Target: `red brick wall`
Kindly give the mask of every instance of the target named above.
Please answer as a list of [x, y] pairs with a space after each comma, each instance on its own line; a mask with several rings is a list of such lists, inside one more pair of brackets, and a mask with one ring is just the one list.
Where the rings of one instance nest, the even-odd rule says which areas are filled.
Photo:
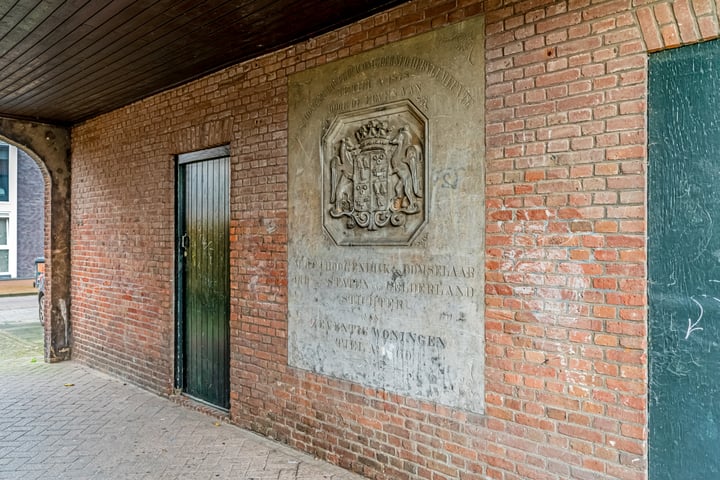
[[496, 10], [487, 14], [487, 197], [488, 201], [487, 258], [487, 413], [494, 418], [490, 428], [506, 435], [525, 425], [520, 437], [497, 449], [497, 456], [520, 457], [517, 470], [505, 462], [487, 471], [492, 478], [502, 478], [502, 466], [516, 471], [521, 478], [642, 478], [645, 465], [646, 375], [645, 274], [645, 132], [646, 54], [628, 1], [612, 2], [546, 2], [540, 9], [528, 2]]
[[[235, 67], [82, 124], [73, 130], [73, 314], [76, 358], [165, 394], [172, 389], [174, 347], [173, 274], [174, 183], [173, 155], [229, 142], [232, 154], [231, 284], [232, 417], [239, 424], [377, 479], [646, 479], [647, 374], [646, 370], [645, 173], [647, 52], [718, 36], [718, 5], [710, 1], [523, 1], [416, 1], [329, 34]], [[486, 262], [486, 414], [473, 414], [287, 368], [287, 311], [287, 75], [482, 13], [486, 16], [487, 255]]]
[[174, 172], [171, 156], [159, 141], [152, 120], [151, 102], [132, 106], [76, 129], [73, 133], [72, 244], [72, 305], [74, 357], [113, 373], [119, 374], [138, 384], [169, 394], [172, 384], [173, 360], [173, 325], [172, 321], [173, 263]]

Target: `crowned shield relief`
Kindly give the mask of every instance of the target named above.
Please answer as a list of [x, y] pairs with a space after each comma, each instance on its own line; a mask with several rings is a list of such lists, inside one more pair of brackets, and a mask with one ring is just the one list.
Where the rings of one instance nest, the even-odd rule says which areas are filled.
[[340, 114], [331, 123], [321, 142], [323, 194], [323, 226], [338, 245], [411, 245], [427, 220], [427, 178], [428, 172], [427, 119], [409, 100], [391, 104]]

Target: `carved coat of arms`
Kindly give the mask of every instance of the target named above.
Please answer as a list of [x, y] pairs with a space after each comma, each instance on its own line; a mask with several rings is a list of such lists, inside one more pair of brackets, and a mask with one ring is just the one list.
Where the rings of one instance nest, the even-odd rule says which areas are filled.
[[409, 244], [426, 219], [427, 201], [425, 197], [427, 166], [425, 120], [408, 101], [392, 108], [384, 107], [337, 117], [323, 140], [324, 226], [339, 245], [358, 245]]

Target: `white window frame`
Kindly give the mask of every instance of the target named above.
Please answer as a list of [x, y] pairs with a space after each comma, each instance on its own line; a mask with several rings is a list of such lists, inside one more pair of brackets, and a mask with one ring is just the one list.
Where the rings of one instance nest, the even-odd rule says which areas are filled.
[[0, 275], [16, 278], [17, 274], [17, 148], [9, 144], [9, 202], [0, 202], [0, 217], [8, 218], [8, 238], [7, 246], [0, 246], [0, 249], [9, 251], [8, 271], [4, 272], [0, 271]]
[[[10, 241], [9, 234], [10, 228], [9, 213], [5, 212], [0, 212], [0, 223], [5, 222], [7, 223], [7, 243], [0, 243], [0, 252], [8, 251], [8, 254], [10, 250], [9, 245]], [[10, 268], [9, 259], [9, 254], [8, 257], [8, 270], [4, 271], [0, 265], [0, 276], [5, 276], [10, 275], [9, 266]]]

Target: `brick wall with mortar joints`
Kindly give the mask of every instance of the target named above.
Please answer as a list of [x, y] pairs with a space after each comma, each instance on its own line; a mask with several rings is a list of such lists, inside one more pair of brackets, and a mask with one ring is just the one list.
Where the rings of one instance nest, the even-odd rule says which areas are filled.
[[[74, 129], [73, 224], [73, 308], [77, 358], [165, 394], [173, 387], [173, 154], [229, 142], [232, 153], [232, 189], [231, 254], [232, 416], [240, 424], [377, 479], [484, 479], [645, 478], [646, 371], [645, 290], [645, 127], [646, 51], [717, 37], [717, 6], [710, 2], [682, 2], [578, 1], [413, 2], [323, 36], [237, 66], [90, 121]], [[286, 340], [287, 75], [348, 56], [483, 12], [487, 23], [487, 200], [486, 415], [476, 415], [288, 368]], [[687, 10], [697, 27], [687, 29]]]
[[[569, 459], [562, 465], [547, 460], [531, 478], [645, 478], [647, 405], [645, 263], [645, 206], [647, 52], [718, 37], [717, 6], [710, 2], [569, 1], [565, 2], [498, 2], [488, 7], [487, 22], [487, 231], [487, 379], [489, 414], [505, 420], [496, 425], [502, 432], [520, 423], [547, 430], [545, 441]], [[507, 472], [496, 471], [492, 478], [508, 478]]]
[[488, 93], [487, 98], [488, 243], [487, 351], [488, 385], [488, 413], [504, 420], [496, 425], [502, 432], [520, 423], [539, 430], [546, 443], [572, 456], [562, 465], [540, 462], [536, 475], [554, 467], [553, 473], [571, 478], [642, 478], [645, 459], [645, 417], [644, 209], [645, 55], [641, 37], [634, 22], [629, 2], [571, 2], [539, 4], [525, 2], [498, 9], [487, 16]]
[[35, 269], [34, 259], [44, 255], [44, 180], [41, 172], [34, 159], [30, 158], [23, 150], [18, 149], [18, 208], [17, 215], [18, 229], [17, 274], [18, 278], [33, 278]]

